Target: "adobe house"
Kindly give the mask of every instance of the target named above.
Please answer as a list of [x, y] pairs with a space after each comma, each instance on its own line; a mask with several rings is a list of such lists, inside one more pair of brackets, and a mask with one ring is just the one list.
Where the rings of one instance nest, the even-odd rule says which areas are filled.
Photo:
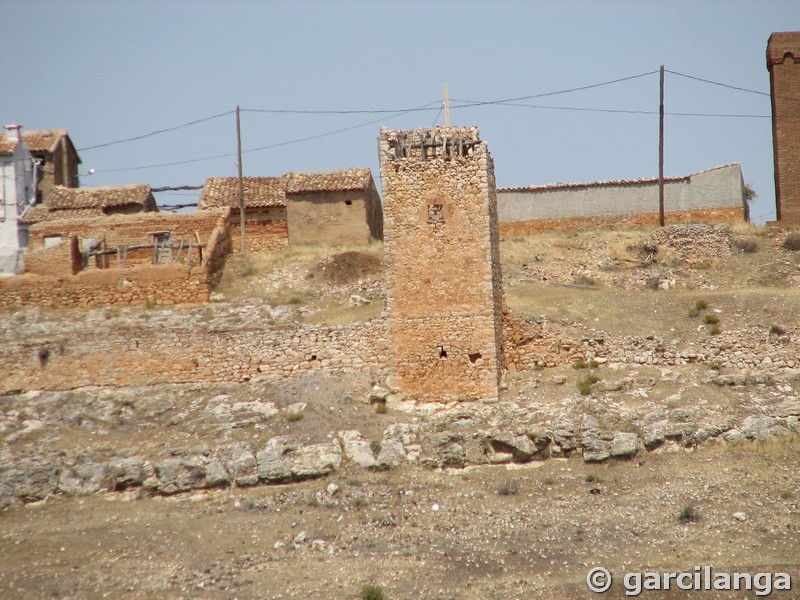
[[[247, 250], [252, 252], [284, 246], [288, 243], [286, 205], [286, 176], [281, 177], [243, 177], [243, 184], [245, 215], [245, 235], [247, 243]], [[215, 177], [207, 179], [199, 199], [198, 205], [200, 209], [227, 207], [232, 208], [230, 219], [232, 244], [234, 253], [241, 253], [241, 240], [239, 206], [239, 183], [237, 177]]]
[[158, 208], [148, 183], [124, 186], [113, 186], [86, 188], [72, 188], [57, 186], [51, 189], [46, 203], [33, 206], [22, 216], [22, 222], [29, 225], [37, 222], [78, 217], [104, 216], [145, 212], [156, 212]]
[[380, 197], [369, 168], [354, 168], [346, 170], [316, 173], [288, 173], [287, 202], [288, 235], [290, 244], [306, 244], [339, 242], [362, 243], [383, 239], [383, 217]]
[[[191, 213], [178, 213], [146, 212], [105, 216], [77, 216], [41, 221], [31, 226], [29, 247], [25, 259], [25, 272], [54, 276], [95, 269], [122, 268], [179, 263], [191, 266], [205, 264], [205, 246], [216, 228], [227, 227], [230, 209], [213, 209]], [[77, 262], [70, 269], [58, 263], [57, 256]], [[74, 250], [65, 249], [71, 244], [75, 246]]]
[[437, 127], [406, 131], [380, 130], [379, 148], [384, 204], [384, 240], [392, 386], [413, 400], [432, 401], [497, 400], [505, 365], [502, 328], [503, 294], [499, 255], [499, 240], [494, 170], [492, 158], [476, 127]]
[[797, 157], [800, 152], [800, 74], [800, 32], [772, 33], [768, 41], [767, 52], [767, 67], [770, 74], [774, 159], [774, 170], [776, 197], [776, 220], [791, 223], [800, 222], [800, 162]]
[[25, 246], [29, 245], [30, 230], [33, 225], [44, 222], [55, 221], [59, 223], [57, 232], [45, 241], [46, 245], [55, 245], [68, 238], [80, 224], [80, 219], [85, 218], [153, 212], [157, 212], [157, 207], [149, 185], [140, 184], [127, 186], [84, 188], [69, 188], [58, 186], [50, 190], [47, 203], [30, 206], [20, 218], [21, 235], [25, 241]]
[[62, 129], [53, 129], [49, 130], [36, 130], [22, 132], [22, 137], [35, 161], [36, 203], [46, 202], [50, 192], [55, 186], [74, 188], [79, 186], [78, 167], [82, 162], [74, 145], [67, 131]]
[[[257, 251], [292, 244], [310, 244], [332, 242], [366, 243], [383, 237], [383, 221], [380, 199], [370, 170], [365, 167], [344, 170], [314, 173], [287, 173], [279, 177], [243, 177], [245, 215], [245, 233], [248, 251]], [[234, 252], [241, 252], [241, 241], [239, 223], [239, 186], [237, 177], [215, 177], [207, 180], [199, 200], [199, 208], [229, 207], [234, 209], [231, 214], [231, 230]]]
[[46, 220], [33, 225], [30, 230], [30, 246], [25, 253], [25, 274], [0, 279], [0, 306], [35, 305], [55, 307], [78, 307], [112, 305], [150, 305], [207, 302], [212, 289], [219, 281], [226, 258], [230, 252], [229, 221], [230, 209], [216, 209], [186, 214], [150, 212]]

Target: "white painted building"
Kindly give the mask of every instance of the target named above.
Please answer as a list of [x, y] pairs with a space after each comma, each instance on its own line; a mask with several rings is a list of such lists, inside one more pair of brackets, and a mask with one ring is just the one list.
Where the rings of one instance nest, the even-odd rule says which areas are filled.
[[20, 218], [35, 199], [34, 166], [31, 154], [20, 133], [21, 125], [6, 125], [7, 132], [0, 143], [0, 275], [11, 275], [22, 271], [24, 249], [27, 245], [27, 227], [20, 224]]

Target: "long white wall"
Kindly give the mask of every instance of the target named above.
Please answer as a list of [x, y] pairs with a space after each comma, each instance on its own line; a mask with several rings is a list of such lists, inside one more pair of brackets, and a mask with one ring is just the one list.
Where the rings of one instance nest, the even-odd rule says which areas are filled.
[[[519, 188], [498, 189], [498, 214], [500, 222], [527, 221], [573, 217], [607, 216], [642, 213], [657, 213], [659, 209], [659, 193], [657, 179], [602, 182], [579, 184], [560, 184]], [[673, 177], [665, 179], [665, 211], [685, 211], [718, 208], [745, 208], [744, 185], [740, 166], [735, 163], [683, 177]]]

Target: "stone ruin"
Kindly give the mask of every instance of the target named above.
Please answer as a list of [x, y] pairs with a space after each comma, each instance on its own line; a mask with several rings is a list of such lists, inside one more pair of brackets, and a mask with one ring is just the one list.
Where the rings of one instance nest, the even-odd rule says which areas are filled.
[[496, 400], [504, 366], [502, 323], [503, 292], [500, 265], [495, 176], [492, 158], [476, 127], [437, 127], [402, 131], [382, 129], [378, 143], [383, 192], [384, 237], [392, 387], [410, 399], [419, 401]]

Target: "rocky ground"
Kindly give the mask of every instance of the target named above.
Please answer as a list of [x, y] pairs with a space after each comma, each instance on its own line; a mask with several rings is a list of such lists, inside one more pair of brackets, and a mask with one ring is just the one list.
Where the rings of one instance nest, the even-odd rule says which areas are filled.
[[[380, 586], [384, 598], [589, 598], [584, 578], [591, 567], [602, 565], [618, 576], [607, 597], [626, 597], [621, 575], [628, 571], [690, 571], [698, 564], [720, 570], [791, 573], [795, 590], [772, 592], [775, 597], [800, 598], [800, 370], [771, 362], [740, 369], [734, 364], [643, 365], [612, 361], [508, 374], [499, 403], [411, 407], [387, 390], [384, 378], [359, 373], [336, 378], [316, 373], [278, 384], [250, 382], [24, 392], [0, 398], [0, 598], [363, 598], [369, 585]], [[711, 340], [708, 325], [689, 313], [699, 298], [707, 302], [733, 345], [741, 335], [778, 336], [783, 361], [795, 343], [797, 254], [780, 248], [782, 234], [743, 227], [735, 234], [758, 248], [688, 263], [685, 256], [641, 254], [650, 234], [640, 231], [547, 234], [504, 241], [504, 278], [511, 308], [520, 316], [544, 316], [578, 332], [660, 337], [679, 347]], [[57, 327], [60, 319], [108, 327], [123, 318], [187, 318], [248, 325], [295, 320], [346, 322], [379, 314], [384, 292], [373, 249], [365, 254], [259, 256], [251, 265], [232, 263], [213, 305], [160, 310], [24, 311], [0, 316], [2, 340], [12, 340], [18, 324]], [[701, 598], [755, 598], [751, 593], [695, 592]], [[654, 598], [685, 598], [686, 592], [644, 592]]]

